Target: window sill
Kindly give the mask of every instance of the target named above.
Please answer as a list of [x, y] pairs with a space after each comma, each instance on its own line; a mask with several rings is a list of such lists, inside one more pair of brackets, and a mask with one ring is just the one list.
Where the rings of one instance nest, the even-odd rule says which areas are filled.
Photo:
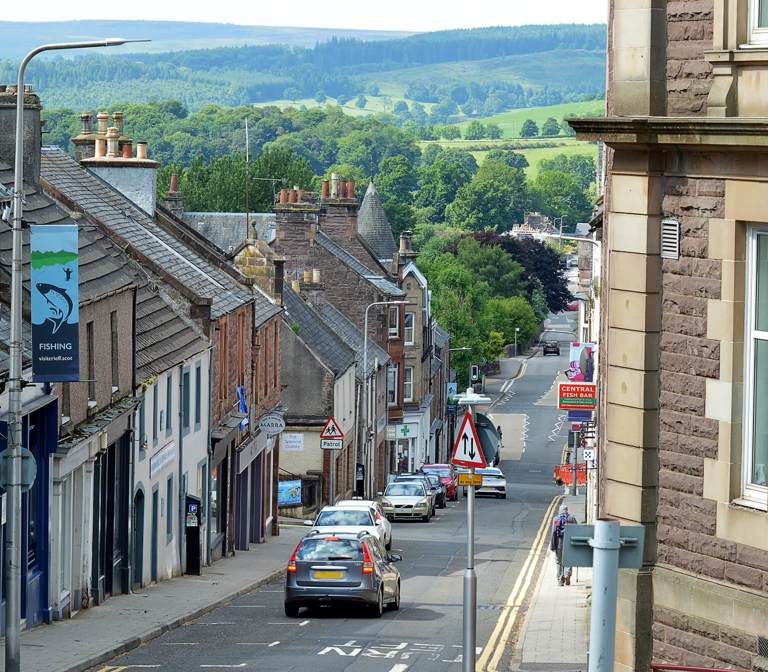
[[768, 501], [760, 502], [750, 499], [739, 498], [731, 502], [731, 506], [741, 509], [750, 509], [756, 512], [768, 512]]
[[742, 45], [736, 50], [728, 50], [708, 51], [704, 53], [704, 60], [711, 63], [768, 63], [768, 44], [762, 44], [758, 45]]

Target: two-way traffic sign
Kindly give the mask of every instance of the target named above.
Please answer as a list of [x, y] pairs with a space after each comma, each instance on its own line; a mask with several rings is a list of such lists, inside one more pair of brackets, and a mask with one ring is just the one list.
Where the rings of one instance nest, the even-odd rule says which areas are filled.
[[468, 410], [464, 416], [454, 447], [452, 456], [451, 463], [455, 465], [471, 468], [485, 468], [487, 464], [471, 414]]

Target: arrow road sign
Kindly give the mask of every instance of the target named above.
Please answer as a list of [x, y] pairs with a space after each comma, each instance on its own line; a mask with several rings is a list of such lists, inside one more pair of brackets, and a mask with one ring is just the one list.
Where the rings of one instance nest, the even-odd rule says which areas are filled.
[[483, 468], [487, 466], [486, 460], [483, 454], [481, 446], [471, 413], [466, 412], [455, 443], [451, 460], [451, 464], [472, 468]]
[[328, 419], [323, 429], [320, 434], [320, 439], [343, 439], [344, 434], [333, 416], [328, 418]]

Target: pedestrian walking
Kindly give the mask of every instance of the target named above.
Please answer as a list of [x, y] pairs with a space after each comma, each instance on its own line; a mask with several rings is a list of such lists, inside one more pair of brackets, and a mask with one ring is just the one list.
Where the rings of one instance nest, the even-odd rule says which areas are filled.
[[563, 566], [563, 548], [565, 525], [577, 523], [577, 519], [570, 514], [567, 505], [561, 505], [557, 514], [553, 520], [552, 534], [550, 548], [555, 552], [557, 560], [557, 578], [559, 586], [569, 585], [572, 572], [572, 568]]

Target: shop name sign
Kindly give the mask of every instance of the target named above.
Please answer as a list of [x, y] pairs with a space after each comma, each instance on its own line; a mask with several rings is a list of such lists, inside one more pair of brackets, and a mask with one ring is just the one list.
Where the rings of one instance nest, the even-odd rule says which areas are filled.
[[275, 413], [271, 413], [262, 417], [259, 422], [259, 429], [268, 435], [272, 436], [282, 433], [285, 428], [285, 421], [282, 415]]
[[558, 386], [558, 408], [561, 410], [579, 410], [588, 411], [596, 409], [597, 395], [597, 386], [593, 383], [585, 383], [561, 382]]

